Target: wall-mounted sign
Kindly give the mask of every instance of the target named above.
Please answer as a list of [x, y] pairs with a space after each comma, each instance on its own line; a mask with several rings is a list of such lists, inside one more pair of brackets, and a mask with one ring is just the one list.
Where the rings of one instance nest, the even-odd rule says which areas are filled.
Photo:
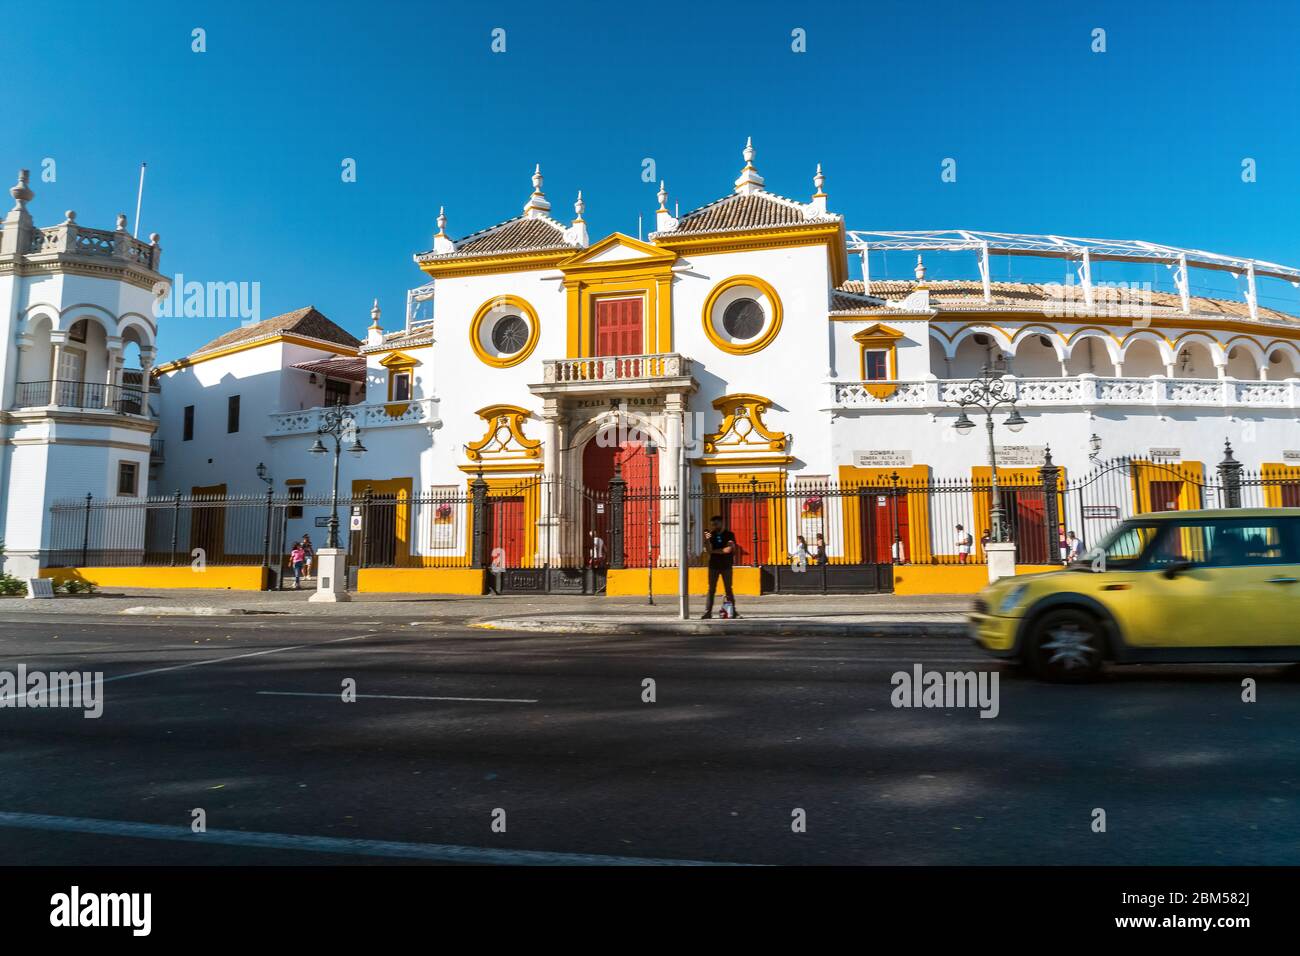
[[1040, 467], [1045, 463], [1046, 446], [1009, 445], [996, 447], [997, 461], [998, 467]]
[[355, 531], [360, 531], [362, 528], [362, 517], [360, 514], [350, 515], [350, 530]]
[[314, 526], [317, 528], [327, 528], [329, 524], [329, 516], [315, 516], [314, 521]]
[[1154, 461], [1176, 461], [1181, 460], [1182, 456], [1181, 449], [1176, 447], [1160, 447], [1149, 449], [1149, 456]]
[[1086, 505], [1082, 507], [1083, 518], [1110, 519], [1116, 519], [1120, 517], [1119, 507], [1115, 505]]
[[861, 468], [889, 468], [910, 467], [912, 463], [912, 452], [908, 450], [871, 449], [853, 452], [854, 466]]
[[1295, 463], [1300, 464], [1300, 450], [1284, 450], [1282, 453], [1283, 461], [1289, 463]]

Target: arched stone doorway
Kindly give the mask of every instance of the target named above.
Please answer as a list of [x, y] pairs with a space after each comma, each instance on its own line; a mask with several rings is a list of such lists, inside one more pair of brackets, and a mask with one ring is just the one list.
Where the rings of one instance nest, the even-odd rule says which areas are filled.
[[608, 494], [611, 481], [617, 471], [626, 483], [623, 514], [623, 567], [645, 567], [661, 558], [659, 524], [660, 514], [659, 455], [648, 454], [646, 440], [640, 437], [617, 440], [601, 431], [586, 443], [582, 455], [582, 484], [597, 503], [597, 507], [586, 509], [583, 535], [589, 557], [594, 537], [600, 537], [604, 543], [605, 562], [610, 560], [610, 507]]

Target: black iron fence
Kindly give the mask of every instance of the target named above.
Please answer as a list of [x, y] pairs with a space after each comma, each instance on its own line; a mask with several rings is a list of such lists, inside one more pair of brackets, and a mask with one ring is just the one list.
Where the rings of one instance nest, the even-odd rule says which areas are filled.
[[[1071, 531], [1086, 551], [1122, 520], [1149, 511], [1234, 507], [1300, 507], [1300, 478], [1289, 468], [1242, 469], [1229, 452], [1208, 475], [1200, 465], [1124, 458], [1098, 463], [1086, 474], [1072, 478], [1052, 463], [999, 476], [996, 489], [990, 478], [916, 479], [892, 474], [857, 482], [809, 481], [790, 474], [777, 482], [709, 474], [681, 494], [677, 487], [634, 487], [617, 474], [605, 489], [591, 489], [553, 478], [471, 480], [468, 488], [418, 494], [367, 492], [338, 499], [339, 538], [353, 568], [420, 567], [474, 567], [528, 571], [676, 567], [683, 527], [690, 564], [705, 563], [705, 534], [714, 515], [736, 536], [736, 564], [776, 569], [982, 563], [992, 530], [995, 495], [1020, 565], [1052, 565], [1062, 560]], [[326, 546], [331, 500], [320, 496], [183, 496], [63, 500], [52, 506], [45, 566], [107, 566], [260, 565], [288, 572], [291, 545], [309, 535], [314, 549]]]

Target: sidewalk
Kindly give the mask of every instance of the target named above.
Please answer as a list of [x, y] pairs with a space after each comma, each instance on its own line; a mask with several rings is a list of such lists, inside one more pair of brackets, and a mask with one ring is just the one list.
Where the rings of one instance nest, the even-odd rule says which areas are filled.
[[425, 594], [355, 594], [351, 603], [309, 603], [310, 591], [268, 592], [184, 589], [113, 588], [91, 596], [59, 597], [52, 600], [0, 599], [0, 619], [61, 615], [102, 616], [140, 615], [144, 617], [258, 615], [368, 622], [469, 624], [491, 629], [560, 633], [611, 634], [652, 633], [722, 633], [742, 627], [746, 633], [813, 634], [953, 634], [964, 631], [964, 619], [971, 600], [969, 595], [896, 596], [892, 595], [778, 596], [749, 597], [741, 604], [742, 619], [699, 621], [704, 601], [697, 596], [691, 600], [691, 621], [679, 622], [677, 598], [665, 596], [649, 607], [644, 599], [597, 596], [444, 596]]

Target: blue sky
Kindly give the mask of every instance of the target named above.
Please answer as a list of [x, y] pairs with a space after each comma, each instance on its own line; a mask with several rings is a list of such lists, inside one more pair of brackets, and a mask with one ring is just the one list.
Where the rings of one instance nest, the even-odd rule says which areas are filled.
[[[455, 237], [520, 213], [537, 162], [558, 219], [571, 219], [574, 194], [582, 188], [593, 239], [616, 230], [636, 234], [638, 213], [651, 220], [656, 186], [642, 181], [642, 161], [651, 157], [683, 211], [726, 194], [739, 170], [744, 139], [752, 134], [769, 190], [806, 200], [816, 162], [824, 166], [831, 207], [858, 229], [955, 228], [1142, 239], [1300, 265], [1300, 125], [1295, 122], [1300, 5], [1100, 2], [612, 3], [268, 3], [78, 2], [26, 5], [0, 35], [7, 90], [0, 159], [32, 170], [37, 224], [54, 224], [70, 206], [84, 225], [111, 228], [117, 211], [133, 213], [139, 162], [150, 163], [140, 233], [161, 232], [165, 272], [203, 281], [260, 282], [263, 318], [310, 303], [358, 334], [377, 295], [390, 327], [401, 323], [405, 290], [424, 281], [410, 254], [429, 249], [439, 204], [445, 204]], [[160, 336], [161, 358], [180, 356], [225, 330], [228, 320], [167, 319]], [[1300, 292], [1277, 282], [1261, 286], [1263, 303], [1300, 311]], [[1240, 163], [1248, 156], [1257, 163], [1258, 181], [1243, 184]], [[191, 52], [191, 30], [206, 30], [207, 53]], [[791, 52], [791, 30], [806, 30], [807, 53]], [[46, 157], [57, 161], [57, 182], [38, 181]], [[341, 181], [343, 158], [357, 160], [357, 182]], [[941, 162], [957, 160], [957, 182], [941, 182]], [[506, 30], [506, 53], [491, 52], [492, 29]], [[1093, 28], [1106, 30], [1106, 53], [1091, 52]], [[891, 257], [891, 273], [907, 274], [911, 263]]]

